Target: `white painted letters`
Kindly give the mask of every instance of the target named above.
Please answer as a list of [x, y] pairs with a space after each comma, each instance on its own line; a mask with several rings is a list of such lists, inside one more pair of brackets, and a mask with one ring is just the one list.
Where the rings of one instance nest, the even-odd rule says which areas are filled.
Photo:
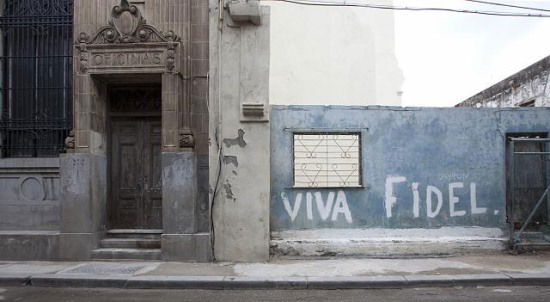
[[[395, 196], [395, 184], [405, 182], [407, 177], [401, 176], [387, 176], [385, 184], [385, 197], [384, 204], [387, 218], [391, 218], [393, 214], [392, 212], [398, 200], [405, 200], [411, 196]], [[426, 216], [429, 218], [435, 218], [440, 215], [443, 207], [444, 200], [442, 191], [438, 187], [431, 185], [426, 185]], [[466, 209], [462, 210], [456, 210], [461, 201], [459, 197], [466, 194], [459, 194], [460, 190], [465, 188], [464, 182], [453, 182], [448, 184], [449, 217], [460, 217], [465, 216], [469, 213]], [[477, 200], [477, 188], [476, 183], [470, 183], [469, 187], [470, 201], [470, 214], [473, 215], [487, 214], [488, 209], [483, 207], [478, 207]], [[420, 203], [421, 205], [420, 188], [421, 184], [418, 182], [411, 182], [410, 187], [412, 192], [412, 213], [415, 218], [420, 218]], [[495, 214], [497, 216], [498, 210]]]
[[309, 192], [307, 192], [306, 195], [306, 203], [307, 216], [308, 220], [313, 220], [313, 216], [312, 203], [313, 195]]
[[[354, 223], [345, 190], [337, 191], [295, 192], [293, 204], [285, 192], [280, 193], [284, 209], [294, 223], [301, 211], [303, 202], [305, 205], [305, 212], [299, 221], [303, 222], [328, 221]], [[386, 217], [391, 219], [395, 207], [398, 201], [405, 201], [409, 208], [411, 203], [406, 200], [412, 197], [412, 215], [416, 218], [421, 218], [421, 196], [420, 191], [424, 189], [422, 184], [418, 182], [410, 182], [410, 194], [396, 193], [396, 184], [407, 182], [407, 178], [403, 176], [388, 176], [385, 181], [384, 208]], [[448, 184], [448, 217], [462, 217], [468, 214], [475, 215], [487, 214], [488, 208], [478, 207], [476, 183], [469, 183], [470, 212], [466, 208], [465, 200], [467, 192], [463, 189], [469, 187], [463, 182], [453, 182]], [[426, 207], [426, 216], [422, 217], [435, 218], [441, 214], [445, 200], [442, 192], [438, 187], [427, 184], [426, 189], [425, 203]], [[366, 217], [375, 213], [365, 213]], [[494, 215], [498, 215], [499, 211], [494, 211]], [[317, 212], [312, 208], [316, 206]], [[464, 208], [459, 210], [456, 208]]]
[[397, 198], [392, 194], [394, 194], [393, 187], [394, 184], [401, 183], [406, 181], [406, 178], [402, 176], [389, 176], [386, 178], [385, 191], [385, 200], [386, 216], [389, 218], [393, 217], [392, 216], [392, 210], [395, 205], [397, 201]]
[[[443, 201], [442, 194], [442, 193], [437, 187], [431, 186], [427, 186], [426, 200], [427, 206], [427, 215], [429, 218], [433, 218], [437, 216], [441, 210]], [[435, 193], [437, 197], [437, 205], [436, 210], [433, 210], [432, 201], [432, 197], [433, 193]]]
[[[306, 199], [306, 218], [311, 221], [314, 220], [313, 200], [314, 198], [318, 214], [322, 221], [327, 221], [329, 218], [333, 221], [338, 221], [342, 213], [346, 222], [350, 224], [353, 222], [346, 195], [344, 191], [341, 190], [336, 193], [334, 192], [328, 192], [326, 200], [323, 200], [322, 192], [309, 192], [305, 193]], [[284, 207], [292, 222], [294, 222], [300, 212], [304, 193], [297, 193], [295, 199], [293, 207], [286, 193], [282, 191], [281, 197]]]
[[[487, 212], [487, 208], [478, 208], [477, 205], [477, 198], [476, 185], [475, 183], [471, 183], [470, 186], [470, 196], [471, 210], [472, 214], [486, 214]], [[497, 211], [497, 213], [495, 215], [499, 213]]]
[[330, 215], [331, 210], [333, 206], [334, 200], [334, 192], [329, 192], [326, 203], [323, 202], [323, 198], [322, 197], [321, 192], [317, 192], [313, 195], [315, 195], [315, 199], [318, 211], [321, 218], [324, 221], [328, 219]]
[[338, 217], [338, 214], [344, 214], [344, 216], [347, 222], [351, 224], [352, 223], [352, 219], [350, 211], [348, 205], [346, 196], [344, 192], [343, 191], [339, 191], [336, 198], [336, 202], [333, 209], [332, 214], [332, 221], [337, 221]]
[[449, 204], [450, 216], [452, 217], [463, 216], [467, 213], [466, 212], [465, 210], [456, 211], [455, 209], [455, 205], [459, 203], [459, 198], [454, 195], [454, 189], [457, 188], [464, 188], [464, 183], [460, 183], [456, 182], [458, 183], [450, 183], [449, 186]]
[[291, 207], [290, 202], [286, 193], [282, 191], [281, 196], [285, 209], [289, 215], [291, 219], [292, 223], [296, 218], [301, 205], [302, 199], [302, 193], [297, 194], [295, 199], [294, 208]]
[[420, 197], [418, 189], [419, 183], [414, 183], [412, 184], [413, 196], [413, 214], [415, 218], [418, 218], [420, 213], [419, 205], [420, 203]]

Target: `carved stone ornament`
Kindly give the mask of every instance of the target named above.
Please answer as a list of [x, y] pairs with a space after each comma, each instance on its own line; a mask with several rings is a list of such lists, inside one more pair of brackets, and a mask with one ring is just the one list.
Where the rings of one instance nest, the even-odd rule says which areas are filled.
[[195, 145], [195, 140], [193, 134], [188, 131], [182, 131], [181, 133], [180, 131], [179, 146], [181, 148], [193, 148]]
[[146, 24], [146, 22], [137, 6], [129, 4], [128, 0], [121, 0], [120, 4], [113, 7], [111, 14], [111, 18], [108, 25], [99, 29], [95, 35], [91, 37], [85, 33], [81, 33], [79, 39], [79, 43], [90, 44], [128, 43], [147, 42], [179, 42], [179, 37], [176, 36], [173, 31], [162, 33], [152, 26]]
[[[89, 57], [87, 49], [85, 44], [82, 44], [80, 48], [80, 70], [82, 73], [86, 73], [88, 69], [88, 57]], [[83, 33], [81, 33], [80, 35], [82, 38]]]
[[69, 153], [75, 150], [75, 135], [74, 130], [71, 130], [65, 140], [65, 148], [66, 152], [70, 152]]

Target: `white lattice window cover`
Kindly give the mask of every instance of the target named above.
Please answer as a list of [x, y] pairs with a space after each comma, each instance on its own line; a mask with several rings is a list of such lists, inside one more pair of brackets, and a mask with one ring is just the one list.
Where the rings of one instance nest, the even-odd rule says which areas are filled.
[[294, 187], [303, 187], [307, 188], [314, 187], [318, 188], [327, 187], [361, 187], [360, 166], [360, 134], [328, 134], [294, 134]]

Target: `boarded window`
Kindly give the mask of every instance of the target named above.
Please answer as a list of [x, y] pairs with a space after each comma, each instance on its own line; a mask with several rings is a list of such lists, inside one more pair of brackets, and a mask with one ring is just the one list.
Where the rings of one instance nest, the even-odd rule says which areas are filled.
[[354, 134], [312, 133], [307, 134], [302, 133], [298, 134], [294, 134], [294, 187], [361, 187], [360, 166], [360, 134]]

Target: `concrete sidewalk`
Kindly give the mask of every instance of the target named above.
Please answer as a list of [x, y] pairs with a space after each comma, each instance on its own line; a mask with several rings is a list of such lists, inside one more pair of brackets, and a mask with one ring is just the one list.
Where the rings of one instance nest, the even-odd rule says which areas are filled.
[[200, 289], [334, 289], [361, 288], [397, 288], [414, 287], [516, 285], [550, 285], [550, 253], [516, 255], [498, 254], [441, 258], [405, 259], [338, 259], [316, 260], [277, 260], [267, 263], [239, 264], [231, 263], [139, 262], [135, 261], [103, 262], [0, 262], [0, 285], [7, 286], [17, 285], [71, 287], [149, 288]]

